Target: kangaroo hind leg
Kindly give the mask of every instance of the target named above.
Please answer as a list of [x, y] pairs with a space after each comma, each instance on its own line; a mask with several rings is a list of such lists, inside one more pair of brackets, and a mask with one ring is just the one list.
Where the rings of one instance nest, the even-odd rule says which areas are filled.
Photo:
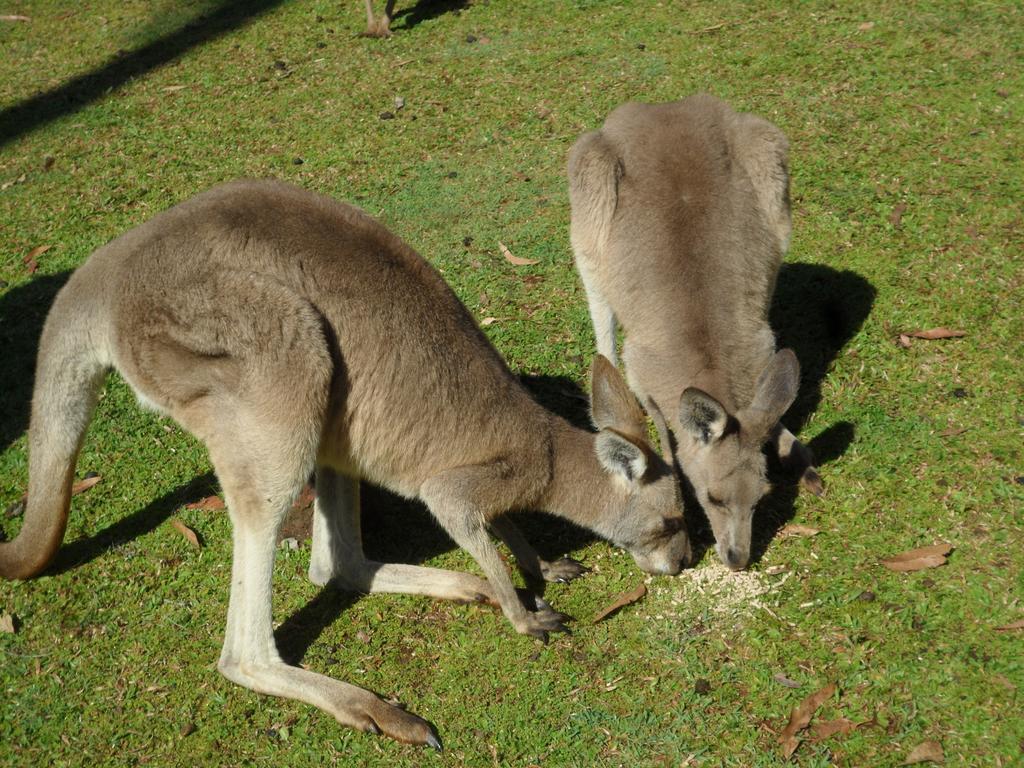
[[277, 650], [272, 626], [272, 579], [278, 529], [293, 501], [314, 468], [330, 392], [333, 369], [317, 313], [281, 285], [249, 275], [243, 283], [220, 274], [191, 291], [196, 303], [187, 322], [168, 312], [151, 312], [155, 319], [132, 336], [136, 344], [125, 348], [126, 377], [149, 398], [205, 442], [224, 491], [231, 520], [234, 551], [225, 639], [217, 668], [230, 680], [257, 692], [306, 702], [332, 715], [339, 723], [364, 731], [381, 732], [404, 742], [437, 745], [437, 739], [427, 722], [387, 703], [369, 691], [283, 662]]

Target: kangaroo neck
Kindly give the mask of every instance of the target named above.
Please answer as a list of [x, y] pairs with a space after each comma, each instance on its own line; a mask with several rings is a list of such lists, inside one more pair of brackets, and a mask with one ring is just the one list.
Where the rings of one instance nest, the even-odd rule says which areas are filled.
[[595, 448], [595, 434], [575, 427], [559, 417], [553, 417], [552, 422], [552, 474], [551, 479], [540, 500], [540, 506], [544, 511], [600, 533], [603, 513], [607, 505], [613, 479], [598, 460]]

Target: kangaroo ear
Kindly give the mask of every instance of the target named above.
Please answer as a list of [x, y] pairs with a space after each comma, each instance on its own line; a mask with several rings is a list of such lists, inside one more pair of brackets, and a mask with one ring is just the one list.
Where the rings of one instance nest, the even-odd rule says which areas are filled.
[[600, 462], [605, 469], [621, 476], [630, 483], [638, 482], [646, 473], [648, 464], [647, 455], [643, 447], [629, 438], [611, 429], [602, 429], [596, 437], [596, 453]]
[[729, 424], [729, 416], [723, 406], [714, 398], [702, 390], [689, 386], [683, 393], [680, 400], [679, 423], [685, 433], [705, 444], [709, 444], [724, 436]]
[[592, 363], [591, 372], [591, 416], [594, 426], [600, 430], [613, 429], [622, 434], [641, 441], [646, 432], [646, 420], [642, 409], [620, 373], [608, 359], [601, 355], [597, 355]]
[[794, 401], [798, 392], [800, 379], [800, 367], [795, 353], [789, 349], [782, 349], [777, 352], [759, 376], [751, 405], [739, 413], [738, 417], [744, 431], [759, 442], [763, 441], [771, 430]]

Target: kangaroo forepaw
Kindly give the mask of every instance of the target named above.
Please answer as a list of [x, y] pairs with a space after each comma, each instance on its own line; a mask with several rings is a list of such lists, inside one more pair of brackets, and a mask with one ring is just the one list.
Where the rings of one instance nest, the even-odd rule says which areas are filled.
[[555, 610], [542, 598], [533, 594], [523, 594], [524, 602], [529, 610], [522, 618], [512, 621], [517, 632], [535, 637], [546, 643], [550, 632], [561, 632], [572, 634], [566, 623], [573, 619], [568, 615]]
[[589, 569], [581, 563], [571, 558], [560, 558], [559, 560], [551, 562], [542, 562], [541, 568], [543, 579], [548, 582], [563, 583], [567, 583], [585, 574]]

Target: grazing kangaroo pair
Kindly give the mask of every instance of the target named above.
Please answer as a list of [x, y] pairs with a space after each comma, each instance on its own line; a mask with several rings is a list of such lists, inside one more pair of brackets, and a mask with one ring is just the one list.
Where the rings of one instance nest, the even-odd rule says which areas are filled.
[[[358, 687], [282, 662], [275, 645], [271, 620], [271, 589], [277, 530], [292, 501], [315, 470], [317, 487], [309, 577], [363, 592], [406, 592], [459, 601], [486, 601], [498, 605], [518, 632], [544, 638], [547, 632], [564, 630], [566, 617], [535, 596], [522, 603], [487, 530], [505, 540], [525, 573], [550, 580], [570, 580], [583, 569], [571, 559], [545, 563], [503, 516], [511, 510], [538, 509], [567, 518], [622, 546], [649, 572], [675, 574], [691, 558], [676, 475], [646, 440], [645, 414], [613, 365], [599, 356], [593, 364], [591, 407], [597, 434], [576, 428], [533, 402], [439, 274], [406, 244], [360, 210], [282, 183], [247, 181], [221, 185], [162, 213], [96, 251], [72, 276], [55, 301], [42, 333], [29, 432], [29, 492], [22, 530], [15, 540], [0, 544], [0, 576], [24, 579], [40, 572], [57, 552], [65, 530], [75, 463], [106, 369], [117, 368], [144, 404], [169, 415], [205, 443], [224, 491], [232, 524], [234, 550], [226, 633], [218, 668], [228, 678], [255, 691], [305, 701], [331, 714], [342, 724], [409, 742], [440, 747], [430, 724]], [[358, 482], [363, 478], [408, 498], [421, 498], [454, 540], [474, 557], [487, 578], [426, 567], [368, 561], [362, 550]]]
[[710, 520], [721, 561], [738, 570], [749, 562], [753, 508], [767, 489], [762, 444], [771, 439], [782, 461], [803, 471], [803, 484], [819, 495], [824, 490], [810, 451], [778, 422], [798, 394], [799, 364], [792, 350], [777, 351], [768, 313], [779, 266], [789, 242], [791, 227], [788, 194], [787, 139], [775, 126], [758, 116], [737, 113], [716, 97], [700, 94], [672, 104], [625, 104], [612, 112], [601, 130], [583, 135], [571, 150], [568, 167], [571, 208], [571, 243], [587, 295], [599, 353], [616, 362], [616, 321], [624, 328], [623, 358], [630, 386], [653, 415], [666, 459], [671, 460], [670, 433], [675, 437], [675, 456]]

